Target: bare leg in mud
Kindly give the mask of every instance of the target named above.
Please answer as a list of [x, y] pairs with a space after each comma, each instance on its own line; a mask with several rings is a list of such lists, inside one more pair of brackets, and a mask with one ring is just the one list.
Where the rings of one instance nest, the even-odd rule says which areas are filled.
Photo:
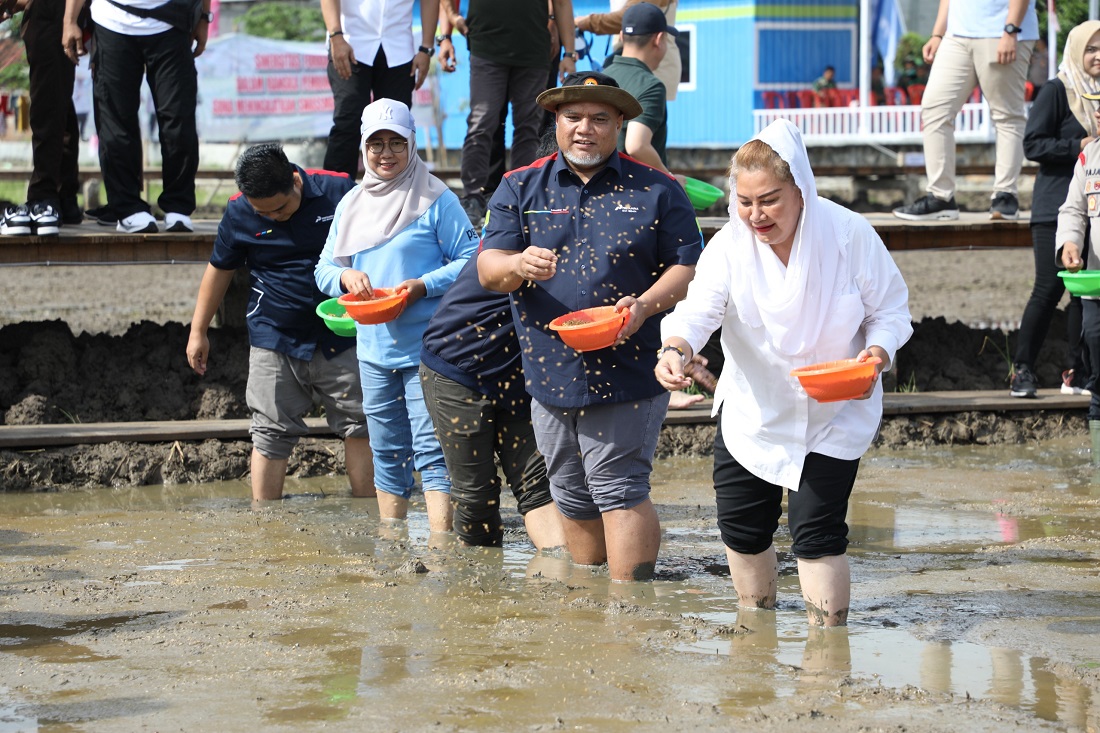
[[551, 502], [528, 512], [523, 518], [528, 537], [537, 550], [560, 548], [566, 546], [566, 540], [561, 515], [555, 504]]
[[282, 499], [288, 459], [272, 459], [264, 456], [254, 448], [251, 455], [250, 474], [253, 501], [270, 501]]
[[352, 496], [358, 498], [371, 498], [375, 496], [373, 458], [369, 443], [369, 438], [345, 438], [345, 470], [349, 480]]
[[575, 563], [583, 565], [595, 565], [607, 561], [611, 579], [618, 581], [642, 581], [652, 579], [661, 541], [659, 520], [651, 500], [647, 500], [629, 509], [611, 510], [603, 513], [598, 520], [577, 520], [563, 517], [566, 545]]
[[837, 626], [846, 626], [850, 603], [850, 572], [847, 555], [840, 555], [813, 559], [798, 559], [798, 572], [809, 623], [814, 626], [832, 627]]
[[726, 547], [726, 552], [731, 574], [731, 579], [738, 596], [739, 607], [743, 609], [774, 609], [776, 602], [778, 567], [775, 546], [771, 545], [764, 551], [756, 555], [739, 553]]

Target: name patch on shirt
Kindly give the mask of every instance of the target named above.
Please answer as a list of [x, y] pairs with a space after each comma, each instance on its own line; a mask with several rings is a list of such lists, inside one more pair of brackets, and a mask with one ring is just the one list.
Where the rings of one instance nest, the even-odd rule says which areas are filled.
[[332, 214], [326, 216], [318, 215], [316, 218], [315, 223], [330, 222], [334, 219], [334, 215]]
[[638, 213], [641, 209], [639, 207], [634, 205], [620, 202], [621, 203], [616, 203], [615, 210], [616, 212], [633, 213]]

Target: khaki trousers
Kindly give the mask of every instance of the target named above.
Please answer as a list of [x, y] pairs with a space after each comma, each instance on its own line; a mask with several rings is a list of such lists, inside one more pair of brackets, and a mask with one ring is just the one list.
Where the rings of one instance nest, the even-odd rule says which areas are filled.
[[997, 64], [997, 39], [948, 37], [940, 43], [922, 101], [923, 144], [929, 193], [945, 201], [955, 195], [956, 183], [955, 119], [976, 85], [980, 86], [990, 108], [994, 127], [996, 156], [994, 194], [1002, 192], [1016, 195], [1018, 177], [1024, 157], [1022, 143], [1025, 126], [1024, 101], [1026, 74], [1034, 45], [1032, 41], [1018, 42], [1015, 62], [1008, 65]]

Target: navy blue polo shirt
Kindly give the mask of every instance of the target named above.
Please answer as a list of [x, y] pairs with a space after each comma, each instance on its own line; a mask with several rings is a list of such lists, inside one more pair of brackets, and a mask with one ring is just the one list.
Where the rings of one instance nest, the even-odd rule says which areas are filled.
[[485, 290], [478, 278], [476, 257], [471, 257], [443, 296], [424, 333], [420, 361], [428, 368], [470, 389], [497, 401], [499, 406], [516, 409], [529, 405], [529, 399], [524, 388], [519, 346], [508, 294]]
[[615, 304], [621, 297], [642, 295], [673, 265], [695, 265], [704, 244], [692, 206], [681, 186], [668, 175], [616, 152], [604, 168], [584, 184], [556, 153], [507, 174], [490, 201], [490, 212], [482, 240], [482, 248], [521, 251], [532, 245], [553, 250], [558, 256], [556, 275], [548, 281], [526, 282], [510, 295], [520, 343], [527, 391], [542, 404], [568, 408], [649, 399], [663, 392], [653, 373], [660, 344], [659, 315], [649, 318], [624, 345], [581, 353], [565, 345], [548, 326], [552, 319], [578, 309]]
[[355, 345], [355, 337], [340, 337], [327, 328], [314, 310], [327, 296], [317, 289], [313, 272], [325, 244], [336, 205], [356, 184], [344, 174], [325, 171], [307, 171], [295, 165], [303, 183], [301, 206], [286, 222], [279, 222], [258, 215], [241, 193], [231, 198], [219, 226], [210, 264], [221, 270], [235, 270], [243, 266], [249, 267], [251, 290], [246, 318], [251, 345], [279, 352], [298, 359], [311, 360], [318, 347], [327, 359]]

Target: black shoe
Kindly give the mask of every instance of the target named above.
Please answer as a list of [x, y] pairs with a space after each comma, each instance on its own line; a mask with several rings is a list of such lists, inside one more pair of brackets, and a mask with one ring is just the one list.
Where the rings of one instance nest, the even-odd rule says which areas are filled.
[[1018, 217], [1019, 206], [1017, 197], [1011, 193], [999, 192], [993, 197], [990, 210], [990, 218], [994, 220], [1016, 220]]
[[473, 194], [462, 197], [461, 203], [470, 220], [472, 226], [478, 229], [484, 226], [487, 209], [487, 207], [484, 197], [478, 194]]
[[59, 234], [60, 228], [60, 221], [57, 210], [53, 204], [49, 202], [35, 202], [30, 207], [30, 216], [35, 232], [38, 236], [55, 236]]
[[1038, 382], [1036, 377], [1029, 366], [1021, 363], [1013, 364], [1013, 374], [1010, 385], [1010, 396], [1020, 398], [1033, 398], [1037, 396]]
[[95, 220], [98, 225], [105, 226], [109, 226], [113, 227], [117, 225], [118, 221], [118, 217], [108, 205], [104, 205], [99, 207], [88, 209], [85, 213], [86, 216]]
[[61, 223], [64, 225], [78, 225], [82, 223], [84, 219], [84, 212], [75, 198], [67, 200], [62, 200], [60, 204], [60, 209]]
[[929, 194], [910, 205], [894, 209], [893, 214], [901, 219], [913, 221], [948, 220], [957, 220], [960, 213], [953, 197], [946, 201]]
[[5, 209], [2, 220], [0, 223], [0, 235], [28, 235], [32, 234], [32, 223], [30, 211], [25, 204], [11, 205]]

